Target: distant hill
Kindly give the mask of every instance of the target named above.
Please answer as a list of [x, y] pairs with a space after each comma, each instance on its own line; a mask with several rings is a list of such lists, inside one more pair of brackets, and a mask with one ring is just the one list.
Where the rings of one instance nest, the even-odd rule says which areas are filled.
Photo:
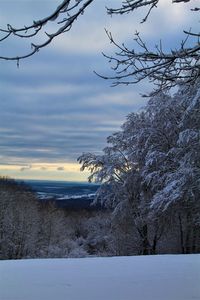
[[95, 198], [95, 194], [100, 185], [96, 184], [77, 182], [52, 181], [45, 180], [25, 180], [24, 182], [31, 187], [32, 190], [36, 193], [39, 200], [43, 202], [53, 202], [57, 207], [62, 208], [77, 210], [87, 209], [88, 210], [98, 210], [103, 208], [100, 203], [93, 204], [94, 198]]

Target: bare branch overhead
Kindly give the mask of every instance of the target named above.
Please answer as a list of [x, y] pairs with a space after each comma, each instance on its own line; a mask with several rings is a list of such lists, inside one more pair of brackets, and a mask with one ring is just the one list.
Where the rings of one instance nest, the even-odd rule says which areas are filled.
[[[199, 40], [200, 36], [200, 32], [184, 31], [186, 37], [180, 44], [179, 49], [175, 49], [168, 53], [163, 50], [162, 42], [155, 46], [154, 50], [148, 48], [146, 44], [142, 39], [139, 33], [137, 31], [135, 38], [136, 45], [131, 48], [124, 44], [118, 44], [110, 32], [106, 32], [110, 41], [115, 47], [115, 53], [112, 55], [103, 54], [111, 64], [111, 68], [113, 71], [113, 75], [107, 76], [96, 74], [103, 78], [112, 80], [114, 86], [121, 84], [129, 85], [130, 84], [137, 83], [145, 79], [153, 82], [156, 87], [155, 92], [159, 91], [163, 89], [167, 89], [182, 83], [195, 82], [200, 74], [200, 44]], [[121, 14], [121, 15], [132, 12], [140, 8], [148, 8], [147, 13], [142, 22], [145, 22], [153, 8], [157, 7], [159, 0], [124, 0], [121, 7], [117, 8], [108, 8], [108, 14], [112, 15], [117, 14]], [[172, 3], [189, 2], [192, 0], [172, 0]], [[191, 10], [196, 12], [200, 10], [199, 8], [192, 8]], [[140, 50], [138, 51], [134, 50], [139, 46]]]
[[[119, 45], [114, 39], [110, 32], [106, 32], [111, 43], [115, 46], [116, 50], [114, 56], [103, 54], [112, 65], [111, 67], [115, 75], [111, 76], [97, 75], [105, 79], [109, 79], [113, 81], [113, 86], [121, 84], [129, 85], [130, 84], [137, 83], [147, 78], [156, 85], [156, 90], [167, 89], [177, 85], [177, 83], [187, 82], [187, 83], [196, 81], [200, 73], [200, 43], [195, 44], [193, 47], [186, 47], [187, 41], [190, 35], [195, 35], [189, 31], [186, 38], [182, 43], [180, 49], [171, 51], [170, 53], [165, 53], [163, 50], [161, 41], [156, 47], [154, 53], [149, 49], [138, 33], [136, 33], [135, 43], [140, 47], [141, 51], [137, 52], [125, 46], [125, 44]], [[194, 34], [199, 37], [199, 34]]]
[[[111, 33], [107, 31], [108, 37], [111, 43], [115, 46], [116, 50], [113, 55], [103, 55], [112, 63], [112, 67], [114, 74], [109, 76], [99, 75], [105, 79], [112, 79], [113, 85], [124, 84], [129, 84], [136, 83], [144, 79], [148, 79], [156, 85], [158, 90], [173, 87], [178, 83], [195, 81], [199, 76], [200, 68], [200, 32], [195, 32], [191, 30], [185, 30], [185, 40], [180, 43], [179, 49], [175, 49], [168, 53], [163, 50], [162, 43], [156, 46], [154, 50], [149, 49], [138, 33], [136, 33], [135, 41], [137, 46], [140, 48], [140, 52], [130, 48], [124, 44], [121, 45], [115, 41]], [[13, 36], [19, 39], [25, 39], [30, 40], [30, 44], [31, 48], [29, 52], [25, 54], [10, 56], [0, 56], [1, 60], [14, 60], [18, 62], [22, 59], [30, 57], [49, 44], [58, 36], [70, 30], [73, 24], [77, 19], [94, 0], [63, 0], [59, 6], [48, 16], [38, 21], [34, 21], [31, 25], [20, 28], [16, 28], [9, 24], [6, 29], [0, 29], [0, 42], [4, 42]], [[123, 15], [127, 13], [133, 12], [139, 8], [147, 10], [142, 22], [146, 22], [152, 10], [158, 6], [160, 0], [121, 0], [121, 7], [117, 8], [107, 8], [108, 14], [112, 15], [119, 14]], [[55, 23], [55, 31], [50, 33], [45, 31], [46, 26], [50, 21]], [[44, 40], [40, 43], [36, 43], [33, 39], [41, 33], [45, 33]], [[171, 0], [172, 3], [179, 3], [192, 2], [192, 0]], [[200, 12], [200, 8], [192, 6], [191, 10], [196, 13]]]
[[[108, 14], [112, 15], [115, 14], [124, 14], [132, 12], [137, 9], [146, 7], [148, 8], [148, 12], [146, 16], [143, 21], [147, 21], [146, 20], [152, 9], [156, 7], [160, 0], [123, 0], [122, 3], [121, 7], [115, 8], [107, 8]], [[192, 0], [172, 0], [172, 3], [189, 2]]]
[[[7, 39], [12, 36], [19, 38], [23, 38], [30, 39], [36, 36], [41, 32], [45, 33], [47, 38], [46, 40], [39, 44], [36, 44], [30, 41], [31, 50], [27, 53], [23, 55], [15, 55], [10, 57], [4, 56], [0, 56], [0, 59], [7, 60], [13, 60], [18, 61], [22, 59], [27, 58], [33, 55], [41, 49], [51, 43], [54, 38], [71, 29], [72, 26], [75, 21], [94, 0], [64, 0], [56, 9], [53, 13], [46, 17], [42, 19], [37, 21], [33, 21], [33, 24], [19, 28], [14, 28], [12, 25], [8, 24], [6, 29], [0, 29], [0, 33], [4, 36], [0, 38], [0, 42], [1, 42]], [[49, 21], [52, 21], [59, 25], [59, 27], [54, 33], [49, 33], [45, 32], [45, 26]], [[61, 20], [58, 18], [62, 15], [63, 16]]]

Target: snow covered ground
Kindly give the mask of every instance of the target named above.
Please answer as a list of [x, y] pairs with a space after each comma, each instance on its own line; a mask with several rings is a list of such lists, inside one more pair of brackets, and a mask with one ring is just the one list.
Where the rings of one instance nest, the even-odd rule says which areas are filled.
[[200, 255], [161, 255], [157, 256], [120, 257], [106, 258], [63, 259], [12, 260], [8, 261], [0, 261], [0, 299], [3, 300], [194, 300], [200, 299]]

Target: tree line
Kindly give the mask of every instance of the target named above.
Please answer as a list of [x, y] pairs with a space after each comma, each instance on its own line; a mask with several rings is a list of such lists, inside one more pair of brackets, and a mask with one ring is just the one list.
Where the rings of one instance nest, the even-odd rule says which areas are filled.
[[108, 222], [106, 224], [106, 214], [93, 211], [79, 210], [77, 211], [73, 210], [61, 209], [57, 207], [51, 202], [47, 203], [39, 200], [36, 195], [29, 187], [24, 184], [20, 184], [14, 180], [2, 177], [0, 180], [0, 259], [42, 258], [51, 257], [82, 257], [90, 255], [105, 255], [110, 253], [109, 247], [107, 241], [107, 235], [109, 235], [110, 226]]

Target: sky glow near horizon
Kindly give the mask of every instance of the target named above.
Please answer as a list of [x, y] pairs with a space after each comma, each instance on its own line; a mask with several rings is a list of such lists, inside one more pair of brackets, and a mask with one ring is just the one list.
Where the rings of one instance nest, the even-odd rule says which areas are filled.
[[[118, 42], [125, 42], [132, 46], [134, 31], [138, 30], [149, 44], [153, 46], [162, 38], [164, 47], [169, 50], [178, 44], [184, 38], [183, 29], [188, 30], [197, 19], [197, 14], [190, 12], [189, 8], [194, 7], [197, 1], [187, 4], [170, 4], [170, 1], [162, 0], [157, 9], [153, 10], [146, 24], [139, 24], [145, 13], [144, 9], [130, 15], [110, 17], [106, 15], [105, 6], [119, 6], [121, 0], [96, 0], [75, 23], [70, 32], [66, 33], [58, 38], [50, 45], [34, 56], [20, 62], [20, 68], [16, 68], [16, 62], [0, 61], [1, 90], [0, 95], [0, 130], [1, 134], [0, 147], [0, 175], [23, 179], [44, 179], [78, 181], [86, 181], [88, 173], [79, 172], [80, 167], [77, 163], [77, 158], [84, 152], [100, 153], [106, 145], [106, 137], [119, 129], [128, 114], [139, 109], [145, 105], [146, 100], [139, 95], [152, 89], [146, 82], [129, 87], [121, 86], [110, 88], [111, 82], [105, 81], [94, 75], [93, 69], [102, 74], [111, 74], [110, 67], [107, 61], [102, 57], [101, 52], [114, 53], [114, 49], [107, 39], [104, 28], [110, 30]], [[28, 0], [2, 0], [0, 6], [0, 28], [5, 28], [8, 22], [15, 27], [19, 27], [44, 17], [52, 12], [60, 2], [59, 0], [42, 0], [38, 1]], [[11, 39], [8, 43], [4, 41], [0, 46], [1, 55], [9, 55], [19, 53], [26, 53], [29, 49], [26, 41], [21, 42]], [[52, 22], [48, 28], [47, 32], [52, 32]]]

